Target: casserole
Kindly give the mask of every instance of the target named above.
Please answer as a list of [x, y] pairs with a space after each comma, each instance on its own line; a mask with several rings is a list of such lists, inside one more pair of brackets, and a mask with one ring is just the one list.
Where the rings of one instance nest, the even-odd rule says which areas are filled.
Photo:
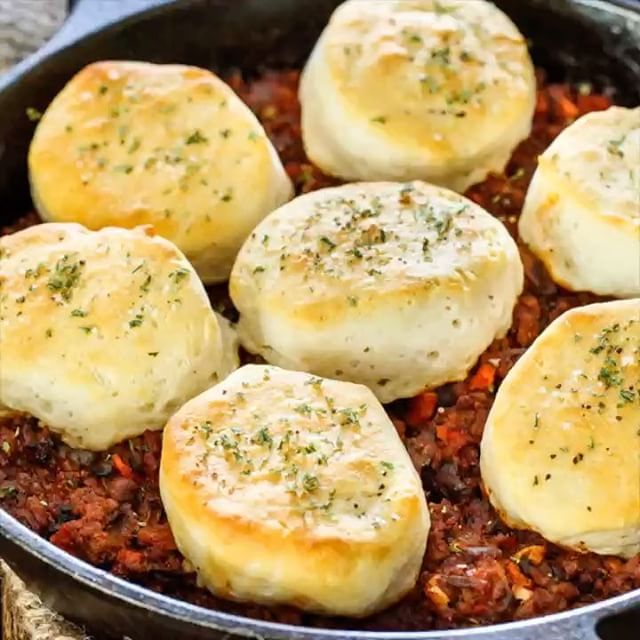
[[[267, 3], [254, 0], [234, 2], [156, 2], [151, 8], [142, 2], [85, 2], [78, 3], [69, 21], [48, 46], [7, 76], [0, 86], [0, 110], [5, 116], [1, 125], [0, 188], [5, 202], [3, 224], [9, 224], [29, 207], [25, 157], [33, 126], [23, 115], [28, 107], [43, 109], [70, 76], [87, 62], [107, 58], [135, 58], [159, 62], [190, 62], [217, 69], [236, 67], [249, 74], [259, 66], [280, 67], [300, 66], [336, 1], [313, 2], [303, 13], [295, 0]], [[58, 610], [94, 630], [117, 636], [173, 638], [259, 637], [274, 638], [365, 638], [432, 639], [450, 637], [482, 638], [594, 637], [594, 626], [599, 620], [604, 633], [615, 621], [604, 620], [608, 614], [629, 609], [640, 600], [635, 592], [575, 611], [523, 622], [461, 631], [388, 633], [317, 630], [256, 621], [195, 607], [142, 589], [89, 566], [56, 549], [0, 511], [0, 528], [3, 540], [2, 555]], [[633, 3], [585, 1], [554, 3], [535, 0], [527, 3], [507, 1], [500, 3], [532, 40], [534, 60], [555, 79], [572, 82], [591, 81], [597, 86], [611, 86], [619, 90], [615, 100], [627, 105], [640, 101], [640, 47], [638, 40], [640, 17]], [[633, 631], [632, 618], [621, 618], [620, 627]], [[567, 34], [560, 47], [556, 33]], [[554, 20], [554, 29], [548, 29], [549, 20]]]

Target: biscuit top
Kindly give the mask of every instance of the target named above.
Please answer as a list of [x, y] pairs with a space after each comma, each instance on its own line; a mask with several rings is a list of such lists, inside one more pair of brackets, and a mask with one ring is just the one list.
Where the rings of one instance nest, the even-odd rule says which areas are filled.
[[[30, 149], [29, 162], [33, 196], [43, 217], [55, 222], [78, 222], [94, 230], [110, 225], [130, 228], [143, 224], [152, 224], [158, 233], [178, 245], [197, 266], [199, 254], [210, 248], [212, 237], [221, 251], [234, 252], [247, 235], [245, 219], [254, 225], [267, 212], [290, 197], [291, 186], [276, 153], [258, 121], [227, 84], [208, 71], [194, 67], [115, 61], [93, 63], [78, 73], [54, 99], [39, 124]], [[220, 279], [221, 266], [205, 264], [199, 271], [205, 279]]]
[[148, 428], [161, 428], [172, 409], [224, 376], [237, 365], [235, 339], [212, 310], [206, 292], [191, 265], [174, 245], [145, 228], [131, 230], [107, 228], [94, 232], [72, 223], [51, 223], [38, 225], [0, 239], [0, 400], [9, 407], [35, 414], [72, 445], [99, 450]]
[[[574, 309], [564, 314], [550, 325], [517, 363], [502, 384], [488, 419], [483, 438], [481, 466], [483, 478], [493, 502], [508, 521], [535, 529], [554, 542], [605, 553], [634, 554], [640, 547], [640, 422], [640, 299], [591, 305]], [[627, 548], [624, 537], [635, 527], [635, 533], [627, 542], [636, 546]]]
[[189, 403], [170, 420], [165, 433], [165, 463], [175, 465], [175, 475], [187, 479], [198, 499], [221, 517], [236, 518], [271, 529], [297, 531], [316, 538], [339, 538], [365, 541], [401, 525], [401, 520], [417, 510], [417, 497], [422, 495], [419, 481], [393, 426], [372, 393], [365, 387], [266, 366], [249, 365], [242, 368], [219, 385]]
[[[159, 321], [171, 320], [178, 310], [182, 321], [184, 315], [181, 309], [184, 304], [195, 305], [193, 312], [210, 307], [204, 289], [186, 260], [173, 245], [147, 229], [126, 230], [111, 228], [92, 233], [79, 225], [50, 223], [31, 227], [15, 235], [3, 237], [0, 241], [2, 252], [2, 340], [4, 357], [14, 348], [20, 351], [24, 360], [30, 358], [29, 342], [37, 352], [42, 349], [41, 343], [76, 348], [85, 336], [87, 341], [117, 339], [132, 343], [147, 342], [158, 326]], [[13, 331], [23, 331], [31, 337], [26, 343], [12, 339]], [[112, 357], [107, 351], [103, 357]]]
[[464, 291], [466, 281], [480, 278], [501, 263], [506, 265], [516, 253], [515, 245], [502, 225], [476, 204], [450, 191], [419, 182], [407, 183], [360, 183], [320, 190], [300, 197], [271, 214], [258, 226], [241, 251], [232, 275], [231, 290], [234, 299], [245, 294], [243, 283], [251, 282], [262, 297], [279, 304], [295, 290], [296, 312], [300, 317], [326, 315], [324, 321], [340, 321], [340, 309], [351, 309], [363, 314], [368, 307], [398, 295], [431, 295], [438, 291]]
[[593, 215], [600, 217], [614, 225], [621, 224], [640, 232], [640, 113], [640, 107], [629, 109], [621, 107], [611, 107], [605, 111], [586, 114], [561, 133], [539, 159], [540, 171], [544, 176], [553, 176], [555, 188], [561, 193], [573, 198], [578, 198]]
[[532, 111], [534, 79], [533, 69], [525, 40], [511, 21], [492, 4], [481, 0], [383, 0], [371, 2], [351, 0], [340, 6], [334, 14], [320, 44], [326, 55], [328, 73], [340, 91], [341, 99], [369, 126], [375, 127], [381, 137], [402, 145], [427, 149], [443, 161], [465, 157], [495, 144], [496, 132], [516, 126], [523, 111]]

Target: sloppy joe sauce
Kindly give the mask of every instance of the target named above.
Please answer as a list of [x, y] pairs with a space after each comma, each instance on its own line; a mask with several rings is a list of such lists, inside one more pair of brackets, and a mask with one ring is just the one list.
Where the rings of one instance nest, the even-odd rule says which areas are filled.
[[[362, 621], [312, 616], [287, 607], [266, 607], [221, 601], [197, 586], [194, 574], [175, 547], [158, 492], [158, 471], [161, 449], [161, 432], [147, 432], [100, 455], [68, 448], [35, 419], [27, 416], [0, 417], [0, 505], [25, 525], [75, 556], [156, 591], [214, 609], [278, 622], [314, 626], [377, 630], [422, 630], [455, 628], [514, 620], [560, 611], [605, 599], [640, 587], [640, 556], [627, 560], [565, 550], [548, 543], [535, 533], [510, 529], [501, 522], [482, 493], [478, 462], [483, 427], [497, 387], [517, 359], [552, 320], [569, 308], [597, 301], [594, 295], [564, 291], [554, 284], [542, 265], [520, 244], [526, 275], [525, 289], [518, 302], [508, 336], [493, 343], [466, 380], [387, 407], [421, 477], [431, 511], [432, 525], [422, 571], [416, 588], [396, 606]], [[547, 84], [540, 73], [537, 105], [532, 135], [517, 148], [504, 174], [491, 176], [469, 190], [466, 195], [497, 216], [517, 239], [517, 221], [537, 158], [565, 126], [584, 113], [608, 108], [612, 100], [585, 87]], [[267, 71], [248, 81], [235, 73], [227, 80], [262, 121], [299, 193], [338, 183], [324, 175], [307, 160], [302, 146], [297, 91], [299, 71]], [[213, 306], [235, 320], [225, 285], [209, 289]], [[1, 232], [8, 233], [40, 222], [33, 212]]]

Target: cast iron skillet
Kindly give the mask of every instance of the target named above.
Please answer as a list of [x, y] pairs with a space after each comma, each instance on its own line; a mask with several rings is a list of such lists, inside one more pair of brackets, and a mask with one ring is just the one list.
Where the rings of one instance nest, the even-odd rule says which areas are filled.
[[[233, 66], [250, 72], [260, 66], [301, 65], [338, 0], [75, 0], [70, 0], [74, 10], [67, 22], [51, 42], [0, 81], [0, 224], [7, 224], [30, 208], [25, 158], [34, 127], [25, 115], [27, 106], [43, 110], [72, 74], [94, 60], [113, 58], [126, 58], [162, 62], [180, 62], [218, 69]], [[496, 626], [445, 632], [383, 633], [319, 630], [262, 622], [205, 609], [150, 592], [77, 560], [28, 530], [0, 509], [0, 554], [53, 609], [82, 624], [91, 632], [116, 638], [127, 636], [135, 640], [223, 640], [235, 638], [266, 638], [276, 640], [438, 640], [462, 638], [476, 640], [637, 640], [640, 636], [640, 590], [587, 607], [527, 621]], [[531, 40], [534, 58], [555, 80], [584, 81], [616, 88], [616, 101], [629, 105], [640, 105], [640, 3], [631, 0], [497, 0]]]

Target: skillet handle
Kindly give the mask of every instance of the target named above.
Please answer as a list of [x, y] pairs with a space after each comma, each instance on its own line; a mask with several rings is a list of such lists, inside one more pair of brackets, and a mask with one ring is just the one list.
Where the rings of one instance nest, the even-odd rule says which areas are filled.
[[0, 93], [19, 79], [38, 67], [40, 63], [53, 54], [91, 35], [132, 15], [166, 5], [173, 4], [185, 0], [68, 0], [70, 13], [66, 20], [57, 32], [38, 50], [0, 77]]
[[65, 46], [101, 29], [106, 26], [137, 12], [165, 4], [171, 0], [68, 0], [69, 14], [67, 20], [60, 29], [44, 47], [49, 52]]
[[[632, 608], [600, 618], [597, 623], [593, 635], [593, 640], [637, 640], [640, 636], [640, 607], [632, 607]], [[586, 640], [592, 640], [590, 637]]]
[[0, 92], [37, 67], [40, 63], [51, 55], [91, 35], [132, 15], [166, 5], [173, 4], [184, 0], [68, 0], [69, 16], [57, 32], [39, 49], [0, 77]]

